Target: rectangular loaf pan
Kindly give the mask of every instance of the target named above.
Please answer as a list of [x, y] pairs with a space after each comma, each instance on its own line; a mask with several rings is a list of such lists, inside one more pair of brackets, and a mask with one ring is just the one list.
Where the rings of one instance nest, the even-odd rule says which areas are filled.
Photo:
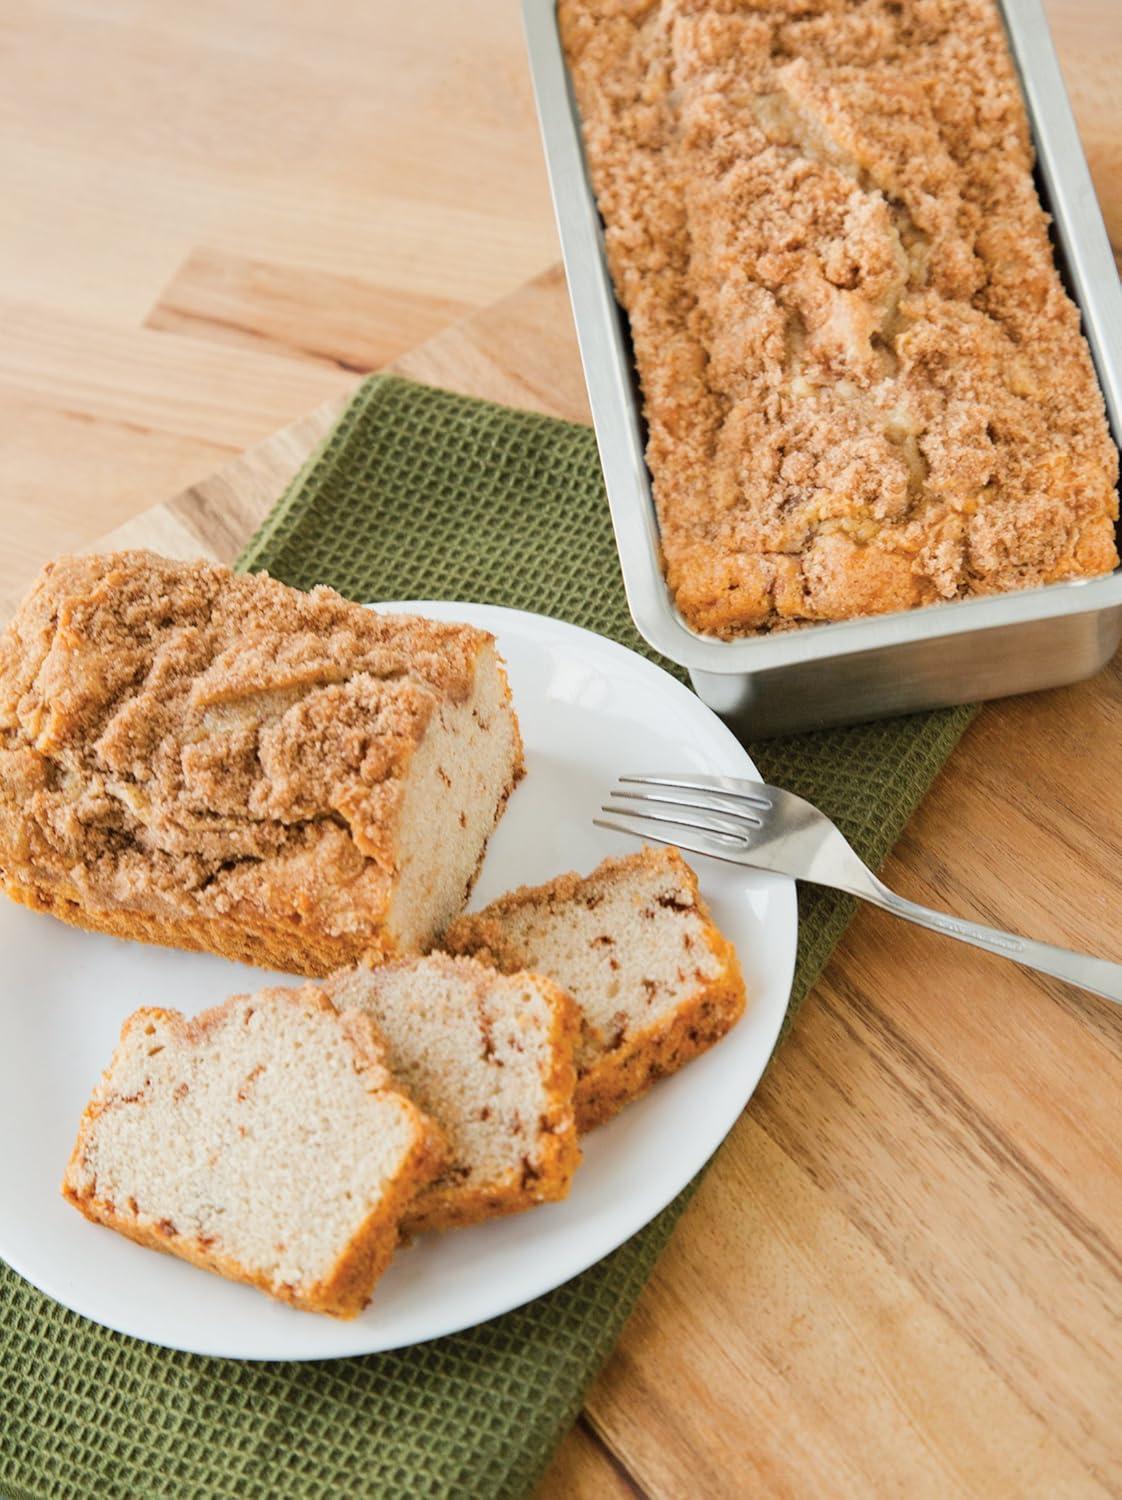
[[[1087, 678], [1107, 663], [1122, 639], [1122, 568], [1105, 577], [726, 642], [692, 631], [673, 604], [661, 570], [657, 521], [645, 459], [640, 396], [632, 360], [626, 315], [615, 298], [604, 250], [601, 222], [584, 160], [579, 121], [558, 32], [554, 0], [523, 0], [523, 15], [542, 136], [581, 355], [629, 606], [636, 625], [649, 644], [688, 670], [698, 695], [743, 734], [760, 737], [1047, 688]], [[1057, 260], [1069, 292], [1080, 308], [1115, 442], [1122, 442], [1122, 291], [1040, 0], [1003, 0], [1002, 11], [1021, 81], [1037, 155], [1037, 184], [1043, 204], [1053, 217]]]

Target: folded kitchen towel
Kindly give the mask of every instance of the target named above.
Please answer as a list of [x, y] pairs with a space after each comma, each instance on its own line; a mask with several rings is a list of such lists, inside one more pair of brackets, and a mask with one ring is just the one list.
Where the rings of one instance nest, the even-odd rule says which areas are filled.
[[[253, 1364], [202, 1358], [159, 1349], [96, 1326], [52, 1303], [6, 1267], [0, 1268], [0, 1486], [12, 1496], [228, 1498], [246, 1500], [349, 1496], [394, 1500], [498, 1500], [530, 1492], [615, 1339], [690, 1195], [689, 1189], [654, 1222], [606, 1259], [545, 1298], [465, 1333], [401, 1352], [329, 1362]], [[624, 599], [593, 434], [586, 428], [385, 377], [374, 377], [361, 386], [335, 430], [283, 496], [240, 561], [303, 588], [326, 581], [354, 599], [459, 598], [513, 606], [565, 618], [653, 656], [634, 630]], [[883, 859], [972, 715], [968, 708], [766, 742], [751, 750], [765, 778], [805, 795], [832, 815], [872, 865]], [[820, 971], [851, 915], [848, 899], [808, 888], [801, 891], [799, 958], [788, 1021]]]

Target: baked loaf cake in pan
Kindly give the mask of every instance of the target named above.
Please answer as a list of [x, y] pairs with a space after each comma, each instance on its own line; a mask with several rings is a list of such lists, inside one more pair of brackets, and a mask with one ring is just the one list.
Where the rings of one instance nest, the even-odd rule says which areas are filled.
[[605, 860], [587, 877], [567, 873], [542, 886], [520, 888], [475, 914], [464, 915], [451, 925], [444, 941], [451, 952], [474, 955], [504, 971], [533, 970], [550, 976], [578, 1002], [584, 1023], [577, 1049], [576, 1116], [581, 1131], [602, 1123], [664, 1075], [672, 1073], [722, 1037], [744, 1012], [745, 991], [735, 952], [714, 925], [691, 870], [676, 849], [645, 848], [630, 856]]
[[301, 990], [274, 989], [231, 999], [192, 1020], [163, 1009], [140, 1009], [125, 1022], [117, 1049], [85, 1112], [63, 1184], [63, 1193], [84, 1215], [144, 1244], [263, 1290], [303, 1309], [352, 1318], [361, 1310], [398, 1244], [400, 1219], [412, 1198], [442, 1167], [444, 1147], [439, 1131], [398, 1089], [384, 1065], [381, 1043], [369, 1018], [354, 1011], [341, 1016], [321, 992], [309, 986]]
[[331, 977], [323, 987], [339, 1008], [356, 1007], [371, 1017], [385, 1041], [390, 1068], [417, 1104], [441, 1126], [448, 1143], [448, 1162], [440, 1177], [417, 1197], [405, 1217], [407, 1230], [443, 1229], [465, 1225], [565, 1197], [580, 1159], [573, 1108], [575, 1077], [573, 1056], [580, 1018], [575, 1004], [553, 981], [529, 972], [504, 976], [476, 961], [436, 954], [424, 959], [396, 962], [371, 971], [360, 968]]
[[725, 638], [812, 622], [844, 619], [1109, 572], [1116, 566], [1117, 459], [1078, 315], [1059, 278], [1033, 176], [1028, 122], [995, 0], [558, 0], [560, 23], [616, 291], [629, 317], [648, 430], [647, 450], [669, 587], [687, 624]]
[[309, 975], [323, 975], [362, 958], [371, 962], [429, 947], [465, 902], [491, 832], [522, 769], [521, 742], [503, 666], [490, 635], [471, 627], [371, 612], [322, 587], [305, 594], [268, 577], [135, 552], [60, 560], [45, 569], [0, 641], [0, 877], [9, 896], [82, 926]]

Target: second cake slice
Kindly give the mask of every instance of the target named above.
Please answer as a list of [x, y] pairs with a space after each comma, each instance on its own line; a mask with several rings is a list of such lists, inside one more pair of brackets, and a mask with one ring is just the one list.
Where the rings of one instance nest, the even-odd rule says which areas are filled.
[[417, 1230], [457, 1227], [565, 1197], [580, 1156], [573, 1109], [575, 1078], [573, 1054], [580, 1019], [574, 1003], [551, 980], [529, 972], [505, 976], [471, 959], [434, 954], [425, 959], [392, 963], [373, 971], [360, 968], [331, 977], [323, 986], [339, 1009], [357, 1008], [372, 1017], [385, 1042], [389, 1064], [417, 1104], [441, 1126], [448, 1140], [449, 1164], [440, 1177], [415, 1199], [405, 1218], [405, 1228]]

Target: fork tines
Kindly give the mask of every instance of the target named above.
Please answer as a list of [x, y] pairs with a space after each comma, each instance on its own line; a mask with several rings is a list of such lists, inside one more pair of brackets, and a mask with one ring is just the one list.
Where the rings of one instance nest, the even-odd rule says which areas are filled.
[[645, 785], [654, 787], [713, 792], [725, 798], [754, 805], [764, 810], [772, 807], [771, 787], [763, 783], [728, 777], [685, 773], [663, 774], [620, 773], [619, 779], [621, 783]]
[[750, 845], [753, 829], [763, 827], [761, 815], [771, 808], [767, 786], [717, 776], [625, 774], [620, 777], [622, 785], [610, 794], [616, 800], [602, 806], [601, 811], [625, 822], [594, 818], [594, 825], [718, 858], [735, 859]]

